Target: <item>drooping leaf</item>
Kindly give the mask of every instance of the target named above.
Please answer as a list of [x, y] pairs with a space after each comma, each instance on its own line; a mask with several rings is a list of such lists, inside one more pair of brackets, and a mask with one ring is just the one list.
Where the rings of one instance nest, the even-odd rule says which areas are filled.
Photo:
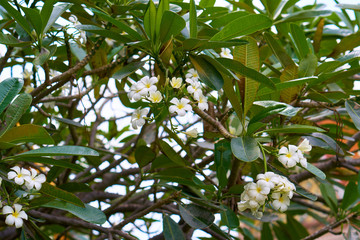
[[354, 102], [354, 101], [347, 100], [345, 103], [345, 106], [348, 113], [357, 129], [360, 130], [360, 106], [359, 104]]
[[3, 135], [0, 138], [0, 142], [17, 143], [29, 143], [31, 142], [37, 144], [54, 144], [53, 140], [49, 134], [43, 127], [31, 124], [26, 124], [18, 127], [13, 128], [8, 131]]
[[306, 169], [313, 174], [321, 179], [325, 180], [326, 178], [326, 177], [325, 173], [315, 166], [310, 163], [307, 163], [307, 165]]
[[165, 214], [163, 216], [163, 231], [165, 239], [166, 240], [183, 240], [185, 239], [184, 234], [181, 229], [179, 225], [169, 216]]
[[5, 126], [0, 132], [0, 136], [1, 136], [14, 126], [20, 119], [30, 106], [32, 101], [32, 99], [31, 95], [26, 93], [22, 93], [13, 101], [7, 109], [5, 113], [5, 122], [4, 126]]
[[9, 104], [13, 99], [20, 91], [23, 86], [23, 80], [16, 78], [8, 78], [0, 82], [0, 115]]
[[219, 90], [223, 87], [224, 81], [221, 74], [218, 71], [214, 66], [203, 57], [201, 56], [190, 55], [190, 59], [195, 68], [199, 75], [201, 80], [207, 85], [213, 89]]
[[82, 201], [76, 196], [72, 193], [65, 191], [52, 185], [47, 182], [46, 182], [42, 184], [42, 188], [40, 190], [41, 193], [48, 196], [70, 203], [80, 207], [83, 208], [85, 207]]
[[242, 36], [248, 35], [261, 30], [271, 27], [272, 23], [272, 22], [267, 16], [258, 14], [250, 14], [236, 19], [227, 24], [221, 31], [214, 35], [211, 39], [213, 41], [221, 41], [226, 40], [237, 37]]
[[239, 225], [239, 220], [237, 216], [229, 207], [225, 206], [223, 206], [226, 210], [221, 212], [221, 219], [224, 224], [230, 228], [237, 228]]
[[231, 149], [233, 153], [236, 158], [242, 161], [249, 162], [251, 162], [257, 159], [260, 155], [260, 150], [257, 141], [253, 138], [249, 136], [243, 136], [245, 137], [233, 138], [231, 141]]
[[57, 200], [53, 200], [53, 201], [47, 203], [43, 205], [42, 206], [42, 207], [46, 207], [58, 209], [70, 212], [71, 213], [76, 216], [85, 221], [96, 224], [102, 224], [106, 222], [106, 215], [100, 210], [87, 204], [84, 204], [84, 207], [80, 207], [71, 203]]
[[208, 210], [204, 208], [197, 205], [191, 204], [187, 204], [189, 205], [179, 205], [180, 214], [184, 221], [192, 227], [196, 229], [201, 229], [205, 228], [209, 226], [214, 222], [215, 218], [213, 214]]

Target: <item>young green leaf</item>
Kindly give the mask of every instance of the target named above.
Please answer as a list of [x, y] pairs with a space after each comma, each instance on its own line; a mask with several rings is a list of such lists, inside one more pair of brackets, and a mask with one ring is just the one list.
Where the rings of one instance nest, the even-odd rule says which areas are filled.
[[30, 37], [32, 37], [31, 30], [30, 26], [27, 21], [22, 15], [21, 13], [11, 6], [8, 2], [9, 1], [1, 1], [0, 5], [7, 11], [9, 15], [11, 15], [18, 24], [27, 32]]
[[50, 16], [46, 13], [42, 11], [41, 14], [43, 18], [43, 28], [42, 32], [45, 33], [51, 28], [56, 21], [66, 10], [70, 9], [73, 5], [72, 3], [63, 3], [65, 4], [61, 4], [54, 6], [51, 12]]
[[37, 144], [54, 144], [54, 142], [52, 138], [49, 134], [43, 127], [31, 124], [27, 124], [17, 127], [13, 128], [8, 131], [2, 136], [0, 138], [0, 142], [17, 143], [29, 143], [31, 142]]
[[303, 59], [309, 54], [310, 50], [308, 45], [307, 42], [304, 31], [297, 25], [295, 24], [290, 24], [290, 27], [291, 39], [299, 55], [299, 59]]
[[150, 39], [154, 42], [155, 42], [156, 23], [156, 8], [152, 0], [150, 0], [148, 4], [147, 10], [146, 10], [144, 18], [144, 28], [146, 33]]
[[39, 10], [35, 8], [29, 8], [23, 7], [21, 8], [24, 12], [26, 17], [30, 22], [35, 30], [38, 36], [40, 36], [42, 33], [42, 19], [40, 15]]
[[156, 155], [150, 148], [144, 145], [137, 147], [135, 151], [135, 157], [136, 161], [138, 164], [140, 168], [142, 168], [148, 164], [155, 159]]
[[185, 20], [182, 17], [175, 13], [170, 11], [165, 11], [163, 14], [161, 24], [161, 30], [159, 34], [159, 39], [161, 43], [165, 43], [167, 41], [173, 36], [174, 36], [178, 35], [185, 26], [186, 24]]

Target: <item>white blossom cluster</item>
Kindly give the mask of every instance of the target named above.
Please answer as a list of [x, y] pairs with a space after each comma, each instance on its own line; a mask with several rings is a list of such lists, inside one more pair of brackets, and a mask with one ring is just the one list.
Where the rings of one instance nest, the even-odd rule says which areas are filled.
[[[169, 102], [172, 104], [169, 107], [169, 113], [177, 113], [178, 116], [185, 116], [187, 112], [192, 112], [191, 100], [192, 98], [196, 102], [199, 109], [204, 110], [208, 110], [208, 104], [207, 99], [204, 95], [202, 90], [202, 86], [199, 80], [199, 76], [196, 70], [192, 69], [189, 69], [186, 75], [186, 79], [187, 87], [186, 85], [187, 93], [191, 96], [173, 97]], [[131, 86], [128, 95], [130, 100], [138, 101], [142, 99], [148, 100], [152, 103], [159, 103], [163, 100], [163, 96], [161, 92], [157, 90], [156, 83], [158, 82], [158, 78], [145, 76]], [[143, 126], [147, 117], [148, 112], [149, 114], [149, 109], [143, 109], [140, 107], [134, 111], [131, 117], [131, 123], [133, 128], [136, 129]], [[167, 80], [170, 84], [173, 89], [181, 89], [184, 87], [182, 78], [173, 77], [171, 80]]]
[[304, 156], [304, 153], [307, 152], [311, 151], [312, 147], [309, 143], [309, 141], [310, 140], [304, 139], [299, 146], [291, 145], [287, 147], [282, 147], [279, 151], [279, 155], [278, 160], [287, 168], [289, 168], [294, 167], [299, 162], [301, 166], [305, 168], [307, 167], [307, 160]]
[[[13, 179], [15, 183], [21, 186], [24, 185], [28, 191], [33, 189], [40, 190], [43, 184], [46, 180], [45, 174], [38, 174], [36, 170], [31, 168], [30, 171], [26, 169], [16, 166], [10, 169], [13, 170], [8, 172], [8, 179]], [[2, 213], [6, 215], [5, 223], [10, 226], [14, 226], [17, 228], [23, 227], [23, 219], [27, 220], [28, 218], [27, 214], [22, 209], [23, 205], [14, 202], [13, 206], [3, 206]], [[2, 207], [2, 203], [0, 200], [0, 207]], [[29, 194], [27, 193], [22, 195], [25, 196]], [[0, 177], [0, 185], [2, 181]]]
[[293, 196], [293, 193], [296, 189], [294, 184], [290, 182], [287, 178], [279, 175], [272, 172], [265, 172], [267, 173], [257, 175], [257, 181], [248, 183], [244, 187], [244, 191], [241, 195], [241, 202], [238, 203], [238, 207], [240, 211], [245, 211], [246, 209], [250, 209], [253, 215], [257, 218], [262, 218], [263, 213], [258, 210], [266, 203], [271, 204], [275, 210], [282, 212], [286, 211], [290, 204], [290, 200]]

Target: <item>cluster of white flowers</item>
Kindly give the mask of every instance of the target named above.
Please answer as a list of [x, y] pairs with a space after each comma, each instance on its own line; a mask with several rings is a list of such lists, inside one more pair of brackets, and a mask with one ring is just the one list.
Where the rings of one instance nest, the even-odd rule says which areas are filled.
[[241, 195], [241, 202], [238, 203], [238, 207], [241, 212], [247, 209], [250, 209], [253, 215], [257, 218], [262, 218], [263, 213], [258, 210], [267, 202], [271, 204], [274, 209], [282, 212], [286, 211], [290, 204], [290, 200], [293, 196], [293, 192], [296, 190], [295, 185], [286, 178], [272, 172], [265, 172], [267, 173], [257, 175], [257, 182], [250, 182], [244, 186], [244, 191]]
[[199, 109], [204, 110], [208, 110], [208, 106], [207, 99], [203, 94], [199, 80], [199, 76], [196, 70], [192, 69], [189, 69], [187, 74], [184, 76], [186, 76], [186, 80], [185, 81], [189, 84], [187, 88], [188, 93], [192, 95], [195, 100], [197, 101]]
[[139, 81], [133, 84], [132, 85], [128, 94], [129, 99], [134, 99], [132, 100], [138, 101], [143, 98], [151, 98], [151, 94], [157, 93], [156, 94], [160, 93], [157, 89], [157, 88], [155, 84], [159, 81], [157, 77], [151, 77], [145, 76]]
[[25, 184], [25, 187], [29, 190], [35, 188], [36, 190], [40, 190], [42, 185], [46, 180], [46, 178], [44, 174], [38, 174], [36, 170], [31, 168], [30, 171], [26, 169], [16, 166], [10, 169], [14, 170], [9, 172], [8, 173], [8, 179], [14, 179], [15, 183], [19, 185], [21, 185]]
[[299, 146], [291, 145], [287, 147], [283, 147], [279, 150], [279, 154], [280, 156], [278, 158], [281, 163], [287, 168], [289, 168], [294, 167], [299, 162], [301, 166], [305, 168], [307, 167], [307, 160], [304, 156], [304, 153], [307, 152], [311, 151], [312, 147], [309, 143], [309, 140], [305, 139], [304, 139]]

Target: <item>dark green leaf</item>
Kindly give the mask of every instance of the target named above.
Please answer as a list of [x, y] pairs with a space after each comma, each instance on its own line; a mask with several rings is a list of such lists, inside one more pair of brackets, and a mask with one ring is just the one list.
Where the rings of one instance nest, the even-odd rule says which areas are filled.
[[8, 78], [0, 82], [0, 115], [4, 110], [7, 106], [8, 106], [15, 96], [19, 93], [23, 86], [23, 82], [21, 79], [15, 78]]
[[171, 217], [165, 214], [163, 216], [163, 232], [165, 239], [166, 240], [183, 240], [185, 239], [184, 234], [181, 229], [179, 225], [173, 220], [172, 221]]
[[337, 210], [338, 201], [336, 195], [336, 193], [333, 187], [330, 183], [325, 182], [320, 184], [320, 189], [323, 197], [327, 205], [331, 208], [333, 213], [337, 213], [338, 208]]
[[187, 204], [189, 205], [179, 205], [180, 214], [184, 221], [192, 227], [196, 229], [201, 229], [205, 228], [209, 226], [214, 222], [215, 218], [213, 214], [208, 210], [204, 208], [197, 205], [191, 204]]
[[78, 197], [73, 194], [56, 187], [46, 182], [42, 184], [42, 188], [40, 190], [41, 193], [60, 200], [73, 204], [82, 208], [84, 208], [85, 207], [83, 203]]
[[162, 17], [161, 25], [161, 29], [159, 39], [161, 43], [165, 43], [167, 41], [173, 36], [174, 36], [178, 35], [185, 26], [186, 24], [185, 20], [182, 17], [175, 13], [170, 11], [165, 11]]
[[260, 150], [257, 141], [253, 138], [249, 136], [243, 136], [245, 137], [233, 138], [231, 141], [231, 149], [235, 157], [242, 161], [249, 162], [256, 160], [260, 155]]
[[28, 42], [21, 41], [17, 39], [11, 35], [9, 34], [5, 34], [0, 32], [0, 43], [5, 45], [17, 47], [23, 47], [29, 45], [31, 45], [31, 42], [26, 41]]
[[42, 33], [42, 20], [39, 12], [38, 9], [28, 8], [22, 7], [23, 12], [24, 11], [26, 18], [30, 21], [38, 36], [40, 36]]
[[13, 128], [8, 131], [2, 136], [0, 138], [0, 142], [17, 143], [29, 143], [31, 142], [37, 144], [54, 144], [54, 142], [50, 135], [48, 133], [43, 127], [35, 125], [30, 124], [26, 124], [18, 127]]
[[310, 199], [310, 200], [315, 201], [317, 200], [317, 196], [312, 194], [313, 193], [310, 193], [304, 189], [299, 185], [296, 185], [296, 190], [295, 192], [304, 197]]
[[216, 143], [215, 146], [215, 153], [214, 160], [216, 168], [216, 175], [219, 182], [219, 186], [222, 187], [220, 188], [225, 187], [228, 181], [227, 176], [227, 172], [228, 172], [230, 168], [232, 155], [230, 143], [228, 140], [223, 140], [221, 141]]
[[24, 18], [20, 12], [19, 12], [8, 3], [8, 1], [1, 1], [0, 5], [8, 12], [23, 29], [27, 32], [29, 36], [32, 36], [31, 31], [31, 29], [28, 23], [25, 18]]
[[235, 228], [239, 227], [239, 220], [237, 216], [230, 208], [226, 206], [221, 206], [223, 207], [227, 210], [221, 212], [221, 219], [224, 224], [230, 228]]
[[221, 41], [226, 40], [237, 37], [251, 34], [257, 31], [258, 31], [271, 27], [272, 23], [272, 22], [269, 18], [264, 15], [256, 14], [250, 14], [236, 19], [227, 24], [221, 31], [214, 35], [211, 39], [213, 41]]
[[69, 162], [66, 160], [49, 158], [45, 157], [38, 156], [34, 157], [24, 157], [13, 159], [10, 158], [9, 160], [12, 160], [16, 162], [22, 161], [25, 162], [30, 162], [46, 164], [60, 167], [72, 169], [79, 172], [84, 170], [84, 168], [76, 164], [73, 164]]
[[65, 4], [61, 4], [54, 6], [50, 15], [49, 17], [48, 13], [44, 13], [42, 12], [41, 14], [44, 20], [43, 25], [44, 26], [42, 32], [45, 33], [48, 31], [60, 16], [74, 4], [68, 3], [63, 3]]
[[298, 73], [300, 78], [305, 77], [309, 77], [314, 75], [316, 71], [317, 67], [318, 60], [316, 56], [313, 54], [308, 54], [307, 56], [300, 61], [299, 70], [298, 68], [299, 73]]
[[70, 212], [71, 213], [76, 216], [85, 221], [96, 224], [102, 224], [106, 222], [106, 217], [104, 213], [102, 211], [87, 204], [85, 204], [85, 207], [80, 207], [76, 205], [70, 203], [57, 200], [53, 200], [53, 201], [47, 203], [43, 205], [42, 206], [42, 207], [46, 207], [58, 209]]
[[187, 164], [185, 160], [170, 146], [165, 142], [163, 141], [159, 141], [159, 145], [163, 153], [172, 161], [177, 164], [181, 166], [186, 166]]
[[273, 240], [273, 235], [271, 230], [270, 227], [269, 223], [263, 223], [262, 225], [261, 236], [261, 240]]
[[150, 0], [148, 6], [148, 7], [145, 13], [144, 20], [144, 28], [146, 33], [151, 40], [155, 41], [156, 23], [156, 8], [152, 0]]
[[190, 34], [190, 38], [196, 38], [197, 36], [197, 15], [195, 2], [194, 0], [190, 0], [189, 20]]
[[356, 183], [351, 181], [351, 182], [348, 183], [345, 189], [344, 195], [340, 206], [343, 210], [346, 210], [359, 199], [359, 194], [357, 190], [357, 186]]
[[201, 80], [207, 85], [213, 89], [215, 90], [219, 90], [223, 87], [224, 81], [221, 74], [218, 71], [215, 66], [214, 66], [208, 61], [203, 57], [201, 56], [190, 55], [190, 59], [192, 63], [199, 75]]
[[54, 147], [46, 147], [38, 149], [31, 150], [11, 157], [12, 158], [24, 157], [43, 156], [71, 156], [75, 155], [86, 156], [99, 156], [98, 152], [90, 148], [79, 146], [56, 146]]
[[272, 80], [267, 77], [259, 72], [251, 68], [249, 68], [244, 65], [240, 62], [235, 60], [224, 58], [218, 58], [217, 60], [223, 65], [230, 70], [231, 70], [246, 77], [248, 77], [274, 90], [276, 89], [276, 87]]
[[133, 62], [124, 66], [118, 71], [114, 74], [113, 75], [112, 77], [120, 80], [128, 76], [132, 73], [139, 69], [140, 68], [145, 64], [145, 61], [142, 61], [138, 62]]
[[304, 20], [309, 19], [316, 17], [324, 17], [328, 16], [332, 14], [332, 11], [330, 10], [302, 10], [304, 11], [300, 11], [293, 13], [292, 13], [280, 20], [276, 22], [275, 23], [275, 24], [287, 22], [291, 22]]
[[59, 121], [60, 122], [65, 123], [65, 124], [77, 127], [84, 127], [83, 125], [78, 122], [75, 121], [70, 119], [62, 118], [54, 116], [53, 118]]
[[150, 148], [144, 145], [137, 147], [135, 151], [135, 157], [136, 161], [138, 164], [140, 168], [142, 168], [148, 164], [155, 159], [156, 155]]
[[299, 125], [296, 124], [292, 125], [286, 125], [281, 128], [274, 128], [263, 130], [270, 133], [307, 133], [320, 132], [324, 132], [326, 131], [322, 129], [317, 127], [305, 125]]
[[280, 62], [284, 68], [285, 68], [291, 65], [295, 65], [295, 64], [291, 57], [287, 54], [283, 48], [273, 37], [270, 33], [265, 32], [264, 35], [266, 41], [274, 54]]
[[294, 44], [296, 49], [299, 54], [299, 59], [302, 59], [306, 57], [310, 51], [305, 35], [304, 31], [297, 25], [295, 24], [290, 24], [290, 28], [291, 38]]

